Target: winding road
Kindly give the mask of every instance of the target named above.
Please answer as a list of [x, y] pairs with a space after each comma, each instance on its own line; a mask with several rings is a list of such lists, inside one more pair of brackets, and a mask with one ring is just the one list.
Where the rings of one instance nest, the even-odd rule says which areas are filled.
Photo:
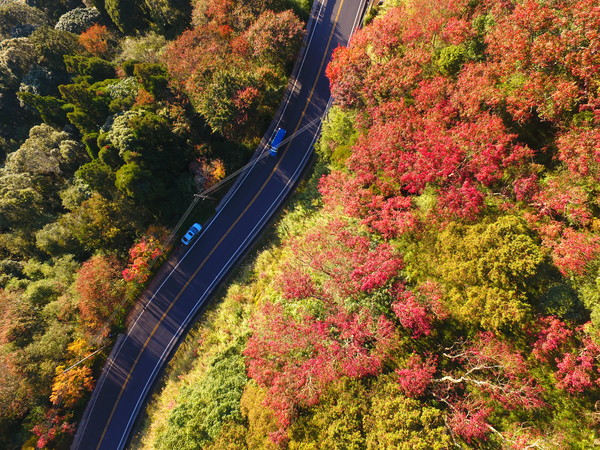
[[278, 156], [261, 158], [244, 173], [216, 214], [204, 228], [201, 235], [187, 247], [176, 252], [153, 281], [152, 290], [144, 295], [147, 305], [126, 334], [117, 341], [88, 404], [72, 445], [72, 449], [123, 449], [128, 442], [135, 421], [152, 387], [174, 349], [203, 306], [226, 276], [264, 229], [297, 183], [309, 162], [318, 133], [321, 118], [326, 110], [330, 97], [328, 81], [323, 73], [333, 50], [340, 45], [345, 45], [360, 22], [365, 6], [365, 0], [316, 0], [303, 52], [295, 73], [295, 78], [278, 118], [271, 128], [283, 127], [292, 138], [283, 143]]

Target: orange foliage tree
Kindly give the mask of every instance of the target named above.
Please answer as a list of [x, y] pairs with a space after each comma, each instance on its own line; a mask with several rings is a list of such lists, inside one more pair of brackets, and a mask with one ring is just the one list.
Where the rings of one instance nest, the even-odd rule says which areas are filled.
[[82, 323], [85, 329], [91, 334], [99, 333], [106, 337], [110, 326], [108, 322], [115, 308], [122, 300], [124, 293], [124, 287], [121, 281], [121, 264], [114, 255], [95, 255], [83, 264], [77, 275], [75, 283], [75, 290], [78, 295], [78, 306]]
[[105, 25], [94, 24], [86, 31], [82, 33], [79, 37], [80, 42], [86, 50], [95, 56], [102, 58], [109, 58], [114, 50], [115, 44], [115, 39], [113, 34]]

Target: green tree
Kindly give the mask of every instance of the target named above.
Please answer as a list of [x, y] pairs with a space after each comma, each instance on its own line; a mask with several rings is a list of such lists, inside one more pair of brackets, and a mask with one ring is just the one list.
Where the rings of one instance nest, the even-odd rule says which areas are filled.
[[531, 310], [531, 303], [535, 297], [539, 296], [548, 282], [547, 275], [547, 259], [536, 236], [520, 218], [508, 215], [500, 217], [492, 222], [485, 222], [472, 225], [450, 224], [439, 235], [437, 247], [438, 252], [436, 270], [447, 292], [449, 309], [465, 321], [486, 328], [497, 328], [507, 325], [516, 325], [522, 323]]
[[32, 128], [28, 138], [19, 149], [8, 156], [4, 168], [0, 169], [0, 227], [23, 231], [41, 228], [61, 211], [62, 207], [59, 193], [66, 185], [67, 181], [88, 158], [81, 144], [71, 139], [69, 134], [57, 131], [47, 125], [43, 124]]
[[316, 407], [311, 409], [309, 413], [300, 417], [290, 431], [290, 441], [289, 446], [290, 450], [307, 448], [341, 450], [357, 450], [365, 448], [365, 433], [363, 427], [363, 420], [369, 410], [369, 394], [360, 381], [344, 378], [331, 385], [327, 393], [320, 401]]
[[110, 98], [97, 89], [97, 86], [84, 83], [77, 83], [73, 84], [61, 85], [59, 88], [63, 100], [74, 109], [66, 115], [69, 121], [78, 128], [81, 133], [84, 134], [97, 131], [104, 123], [109, 114], [109, 108]]
[[73, 236], [77, 239], [89, 254], [97, 250], [121, 250], [130, 246], [138, 230], [147, 225], [148, 217], [144, 210], [125, 198], [119, 198], [115, 201], [111, 201], [97, 194], [93, 194], [91, 198], [85, 201], [76, 209], [60, 217], [58, 221]]
[[441, 50], [437, 62], [439, 70], [443, 75], [450, 76], [456, 75], [460, 70], [467, 57], [467, 51], [463, 45], [451, 45], [442, 49]]
[[160, 181], [155, 179], [151, 171], [143, 168], [136, 162], [131, 162], [124, 165], [117, 170], [115, 185], [119, 190], [130, 197], [147, 204], [151, 203], [159, 198], [164, 191], [164, 187]]
[[189, 24], [191, 16], [191, 2], [188, 0], [144, 0], [147, 17], [152, 24], [152, 28], [156, 28], [160, 33], [171, 39], [175, 37], [186, 28]]
[[64, 182], [71, 177], [80, 166], [88, 161], [88, 157], [82, 145], [65, 132], [60, 132], [47, 125], [43, 124], [34, 127], [30, 130], [29, 137], [16, 152], [10, 154], [6, 161], [5, 169], [13, 173], [26, 173], [49, 176], [60, 179]]
[[600, 258], [597, 258], [591, 265], [590, 269], [585, 276], [579, 277], [574, 280], [574, 284], [576, 287], [582, 302], [590, 313], [591, 320], [596, 329], [600, 330]]
[[147, 29], [149, 24], [145, 16], [145, 2], [138, 0], [105, 0], [104, 7], [112, 21], [119, 30], [126, 34], [134, 34]]
[[351, 148], [355, 143], [358, 137], [358, 133], [355, 128], [355, 113], [350, 110], [344, 110], [339, 107], [333, 106], [328, 112], [326, 119], [323, 122], [321, 136], [317, 147], [321, 155], [325, 156], [335, 167], [344, 167], [345, 161], [351, 153]]
[[41, 10], [20, 2], [12, 1], [0, 5], [0, 41], [14, 37], [21, 37], [20, 28], [30, 25], [29, 26], [37, 27], [48, 24], [48, 18]]
[[55, 26], [56, 29], [73, 33], [79, 35], [95, 24], [101, 23], [102, 19], [101, 13], [95, 8], [87, 8], [79, 7], [71, 10], [62, 15], [61, 16]]
[[266, 449], [276, 450], [277, 446], [269, 439], [269, 434], [278, 430], [278, 424], [274, 414], [269, 408], [264, 405], [266, 397], [266, 391], [258, 386], [252, 379], [246, 385], [240, 401], [241, 413], [247, 423], [246, 440], [246, 444], [249, 449]]
[[[179, 208], [181, 199], [189, 194], [188, 183], [190, 176], [185, 173], [187, 156], [180, 138], [174, 134], [167, 120], [163, 117], [149, 111], [141, 110], [134, 110], [125, 113], [117, 117], [108, 133], [100, 138], [110, 143], [102, 149], [98, 156], [115, 168], [119, 164], [123, 164], [116, 171], [115, 185], [121, 192], [145, 205], [153, 212], [171, 214]], [[169, 202], [162, 202], [168, 198]]]
[[68, 11], [73, 9], [81, 5], [81, 0], [27, 0], [28, 4], [44, 11], [53, 22], [57, 21], [60, 16], [64, 14]]
[[47, 205], [45, 195], [40, 189], [33, 176], [26, 173], [19, 173], [15, 174], [0, 170], [0, 229], [4, 230], [16, 228], [29, 230], [37, 228], [45, 223], [48, 219], [46, 215], [46, 209]]
[[74, 55], [65, 55], [64, 59], [67, 70], [71, 73], [78, 74], [74, 81], [77, 82], [86, 82], [90, 84], [112, 78], [115, 78], [115, 68], [113, 64], [105, 60], [98, 57], [89, 57]]
[[19, 38], [17, 39], [10, 39], [0, 42], [0, 88], [3, 90], [16, 89], [22, 78], [36, 61], [38, 55], [35, 46], [26, 38]]
[[208, 365], [208, 369], [205, 375], [195, 383], [181, 391], [176, 407], [172, 410], [168, 420], [168, 427], [158, 435], [155, 444], [156, 449], [169, 449], [176, 448], [184, 450], [201, 448], [209, 443], [219, 435], [224, 424], [233, 421], [241, 422], [240, 400], [244, 386], [247, 382], [245, 364], [238, 344], [217, 355]]
[[140, 36], [131, 36], [127, 37], [121, 41], [121, 52], [117, 59], [119, 62], [126, 61], [131, 61], [147, 63], [159, 63], [165, 46], [167, 42], [163, 36], [152, 31]]
[[256, 449], [258, 447], [247, 447], [245, 442], [246, 428], [242, 424], [235, 422], [230, 422], [223, 425], [219, 434], [212, 442], [203, 447], [204, 450], [235, 450], [248, 449], [252, 448]]
[[398, 385], [394, 377], [383, 377], [374, 385], [369, 414], [364, 417], [364, 428], [367, 449], [396, 449], [407, 450], [446, 449], [452, 447], [452, 441], [445, 427], [442, 411], [412, 398], [408, 398], [399, 393]]
[[109, 198], [116, 194], [115, 181], [115, 171], [98, 158], [81, 166], [79, 170], [75, 173], [75, 178], [82, 181], [84, 183], [91, 189], [97, 192], [104, 197]]
[[168, 83], [168, 75], [166, 70], [163, 66], [159, 64], [140, 63], [134, 65], [134, 74], [142, 86], [156, 98], [160, 98], [164, 96]]
[[212, 78], [212, 82], [208, 85], [198, 108], [213, 131], [222, 133], [226, 132], [227, 127], [236, 122], [237, 110], [233, 99], [236, 93], [241, 90], [244, 84], [244, 77], [237, 71], [233, 71], [225, 69], [215, 72]]
[[54, 257], [67, 254], [83, 255], [83, 250], [79, 242], [71, 233], [69, 229], [60, 222], [50, 222], [38, 231], [35, 234], [35, 246], [50, 256]]
[[84, 52], [84, 47], [80, 44], [76, 35], [66, 32], [47, 27], [40, 27], [33, 32], [29, 38], [29, 42], [34, 45], [38, 54], [38, 64], [47, 68], [52, 71], [56, 71], [66, 73], [66, 68], [64, 62], [64, 55], [80, 54]]
[[29, 106], [35, 108], [38, 112], [43, 122], [51, 126], [62, 127], [68, 123], [67, 114], [71, 108], [65, 106], [65, 102], [53, 96], [43, 96], [28, 92], [19, 92], [18, 95], [19, 99]]

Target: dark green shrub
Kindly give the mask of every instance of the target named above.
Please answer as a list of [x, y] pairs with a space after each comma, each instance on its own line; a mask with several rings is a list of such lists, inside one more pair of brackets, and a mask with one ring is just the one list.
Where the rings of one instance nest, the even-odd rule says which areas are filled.
[[135, 64], [134, 69], [134, 74], [145, 89], [157, 98], [163, 96], [168, 84], [168, 78], [166, 69], [161, 64], [151, 64], [144, 63], [140, 64]]

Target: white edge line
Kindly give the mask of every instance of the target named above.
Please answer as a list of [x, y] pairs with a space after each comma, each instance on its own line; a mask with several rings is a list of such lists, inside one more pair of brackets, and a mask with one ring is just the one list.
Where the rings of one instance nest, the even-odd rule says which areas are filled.
[[[122, 449], [125, 445], [122, 438], [126, 437], [125, 442], [129, 437], [130, 430], [133, 421], [137, 418], [142, 400], [145, 399], [151, 384], [154, 382], [157, 370], [161, 364], [166, 354], [170, 353], [171, 349], [181, 333], [187, 326], [191, 318], [195, 315], [206, 299], [211, 293], [213, 286], [221, 281], [221, 275], [226, 271], [230, 269], [232, 260], [238, 257], [241, 248], [245, 250], [248, 239], [253, 240], [256, 235], [256, 229], [260, 226], [262, 227], [265, 218], [271, 211], [274, 205], [279, 203], [284, 190], [282, 190], [271, 204], [271, 206], [263, 215], [249, 234], [213, 280], [209, 286], [204, 291], [190, 312], [179, 327], [165, 348], [148, 379], [142, 391], [142, 395], [138, 399], [135, 405], [134, 410], [125, 427], [125, 432], [118, 444], [118, 448]], [[304, 165], [308, 156], [312, 154], [310, 150], [313, 148], [314, 144], [318, 137], [322, 122], [334, 99], [330, 96], [319, 126], [301, 162], [292, 176], [288, 180], [285, 186], [286, 190], [289, 185], [297, 177], [299, 168], [304, 169]], [[350, 38], [357, 28], [357, 23], [360, 19], [362, 9], [359, 9], [355, 17]], [[302, 69], [302, 65], [298, 72], [299, 74]], [[304, 64], [304, 57], [302, 64]], [[312, 34], [310, 39], [312, 40]]]
[[[262, 227], [266, 216], [270, 214], [274, 206], [278, 207], [282, 194], [287, 193], [283, 188], [269, 208], [253, 228], [250, 234], [246, 237], [242, 243], [206, 289], [166, 346], [143, 389], [142, 393], [138, 398], [134, 410], [127, 423], [125, 428], [125, 432], [118, 445], [119, 450], [124, 447], [123, 437], [127, 441], [132, 423], [139, 413], [140, 404], [146, 396], [150, 386], [154, 381], [157, 374], [157, 370], [161, 365], [165, 355], [169, 353], [181, 333], [188, 325], [191, 318], [195, 315], [206, 299], [212, 292], [213, 287], [221, 281], [222, 274], [230, 269], [232, 260], [237, 259], [241, 249], [245, 250], [247, 241], [255, 239], [257, 227]], [[299, 170], [304, 170], [304, 166], [307, 158], [312, 154], [311, 150], [319, 135], [320, 124], [300, 164], [285, 185], [285, 190], [293, 180], [294, 182]], [[362, 9], [359, 9], [353, 23], [353, 28], [350, 37], [352, 36], [357, 28], [357, 24], [360, 19]], [[331, 96], [321, 119], [321, 124], [332, 102]], [[316, 28], [316, 24], [313, 30], [313, 35]], [[302, 65], [298, 72], [300, 73]], [[305, 58], [303, 58], [303, 66]]]
[[[181, 333], [187, 326], [190, 320], [197, 312], [199, 308], [210, 294], [214, 285], [221, 281], [221, 275], [231, 267], [231, 261], [237, 258], [241, 249], [245, 249], [247, 242], [255, 238], [257, 228], [262, 227], [266, 216], [271, 214], [274, 206], [279, 203], [282, 195], [287, 192], [282, 189], [267, 211], [263, 215], [252, 230], [211, 283], [205, 290], [183, 322], [171, 339], [160, 357], [143, 389], [142, 394], [137, 401], [132, 414], [129, 419], [125, 428], [125, 432], [118, 445], [119, 450], [124, 447], [124, 439], [127, 440], [133, 420], [137, 417], [142, 401], [146, 396], [150, 386], [153, 382], [157, 373], [157, 369], [161, 366], [165, 355], [169, 353]], [[310, 150], [313, 146], [318, 136], [318, 131], [314, 137], [303, 158], [301, 163], [286, 184], [285, 189], [295, 180], [299, 170], [303, 170], [307, 159], [312, 153]]]
[[[101, 381], [100, 385], [95, 387], [101, 390], [116, 359], [128, 338], [140, 319], [143, 311], [148, 307], [166, 282], [170, 279], [173, 274], [198, 242], [204, 233], [213, 223], [221, 213], [231, 199], [239, 189], [254, 167], [253, 164], [246, 172], [225, 203], [217, 212], [203, 230], [202, 234], [197, 238], [173, 269], [169, 273], [146, 304], [126, 334], [114, 356], [108, 363], [109, 365], [106, 371], [106, 374]], [[315, 21], [315, 25], [312, 30], [309, 40], [305, 48], [301, 64], [293, 84], [293, 89], [296, 88], [297, 82], [307, 57], [315, 33], [318, 26], [318, 21]], [[283, 109], [280, 114], [275, 128], [279, 125], [286, 110], [291, 100], [291, 94], [286, 101]], [[319, 18], [326, 2], [322, 2], [319, 11], [316, 16], [317, 20]], [[90, 407], [90, 411], [94, 410], [97, 400], [97, 396], [93, 399], [93, 403]], [[85, 433], [89, 419], [84, 425], [81, 434]]]
[[[211, 219], [208, 224], [204, 227], [202, 232], [189, 248], [187, 252], [183, 255], [181, 259], [171, 271], [157, 289], [145, 306], [147, 308], [151, 303], [158, 292], [166, 282], [177, 269], [181, 263], [193, 249], [195, 245], [199, 242], [202, 236], [219, 216], [225, 207], [234, 195], [239, 189], [244, 180], [247, 178], [254, 166], [251, 166], [246, 172], [242, 180], [235, 189], [224, 204]], [[316, 25], [313, 30], [305, 51], [301, 65], [297, 73], [300, 74], [308, 53], [308, 50], [312, 41], [313, 36], [317, 27]], [[130, 330], [133, 330], [141, 316], [138, 315], [135, 322], [131, 326]], [[285, 107], [280, 116], [284, 113], [288, 106], [292, 98], [288, 98]], [[322, 3], [318, 14], [320, 15], [322, 9], [325, 3]], [[276, 124], [277, 126], [281, 121], [281, 117]]]
[[[157, 370], [166, 354], [170, 351], [175, 341], [189, 322], [189, 321], [197, 312], [199, 308], [210, 294], [214, 285], [221, 281], [221, 275], [230, 268], [232, 259], [237, 258], [241, 248], [245, 248], [247, 242], [254, 239], [256, 235], [256, 229], [263, 224], [264, 219], [270, 212], [274, 205], [279, 203], [284, 190], [283, 190], [272, 203], [268, 211], [264, 214], [228, 261], [206, 289], [182, 324], [173, 336], [160, 357], [143, 389], [142, 393], [135, 405], [133, 414], [131, 415], [125, 428], [127, 437], [129, 437], [129, 429], [132, 424], [132, 420], [137, 417], [140, 408], [140, 404], [145, 397], [149, 388], [149, 385], [153, 383]], [[327, 112], [334, 98], [330, 97], [320, 122], [319, 126], [301, 162], [292, 176], [285, 185], [285, 190], [298, 174], [298, 170], [301, 166], [303, 171], [306, 158], [311, 155], [311, 150], [319, 135], [319, 130]], [[355, 18], [350, 38], [354, 33], [361, 16], [362, 9], [358, 9]], [[308, 49], [317, 26], [316, 24], [312, 32], [307, 49]], [[124, 448], [123, 437], [119, 443], [119, 449]], [[289, 98], [285, 107], [281, 114], [282, 117], [290, 100]], [[306, 57], [306, 53], [298, 73], [300, 73]], [[325, 3], [321, 3], [321, 7], [317, 16], [319, 16]], [[230, 201], [228, 199], [224, 206]], [[190, 252], [188, 250], [184, 257]], [[212, 222], [212, 220], [207, 227], [208, 228]], [[250, 173], [250, 169], [246, 175]], [[239, 189], [239, 186], [234, 193]], [[277, 123], [278, 125], [281, 118]]]

